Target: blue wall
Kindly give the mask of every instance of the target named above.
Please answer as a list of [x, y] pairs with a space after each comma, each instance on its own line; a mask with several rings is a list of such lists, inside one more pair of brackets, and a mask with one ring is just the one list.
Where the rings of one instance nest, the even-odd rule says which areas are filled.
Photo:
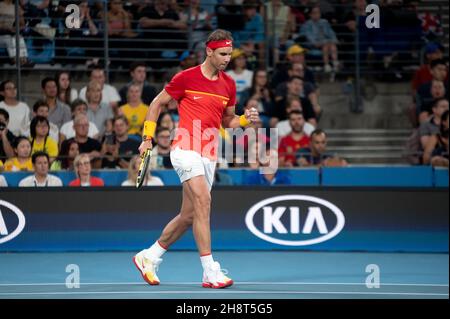
[[[292, 185], [305, 186], [348, 186], [391, 187], [448, 187], [449, 183], [448, 169], [436, 169], [429, 166], [398, 166], [394, 167], [347, 167], [343, 168], [331, 167], [318, 169], [314, 168], [296, 169], [282, 169], [290, 178]], [[100, 170], [92, 172], [94, 176], [101, 177], [105, 182], [105, 186], [120, 186], [123, 181], [127, 178], [127, 170]], [[220, 171], [231, 176], [234, 185], [244, 185], [247, 176], [254, 171], [246, 169], [229, 169]], [[161, 178], [166, 185], [170, 186], [179, 185], [179, 180], [175, 170], [153, 170], [152, 174]], [[6, 172], [1, 174], [5, 177], [9, 186], [17, 186], [21, 179], [31, 174], [24, 172]], [[62, 171], [51, 173], [60, 177], [66, 186], [72, 180], [76, 178], [73, 172]]]

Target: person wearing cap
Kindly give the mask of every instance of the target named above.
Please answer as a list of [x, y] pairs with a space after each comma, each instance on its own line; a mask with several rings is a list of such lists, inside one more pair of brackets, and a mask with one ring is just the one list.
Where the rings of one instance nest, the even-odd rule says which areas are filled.
[[289, 68], [291, 64], [295, 64], [300, 63], [303, 65], [303, 77], [306, 82], [310, 83], [315, 86], [316, 84], [314, 74], [311, 69], [306, 66], [305, 54], [309, 51], [296, 43], [288, 48], [286, 55], [286, 61], [283, 63], [277, 66], [276, 70], [272, 78], [271, 87], [275, 90], [279, 83], [288, 81], [291, 76], [289, 73]]
[[247, 69], [246, 62], [246, 56], [244, 51], [238, 48], [232, 51], [231, 56], [231, 69], [226, 72], [231, 78], [233, 78], [236, 84], [237, 98], [237, 102], [240, 103], [240, 99], [244, 91], [252, 86], [253, 72]]

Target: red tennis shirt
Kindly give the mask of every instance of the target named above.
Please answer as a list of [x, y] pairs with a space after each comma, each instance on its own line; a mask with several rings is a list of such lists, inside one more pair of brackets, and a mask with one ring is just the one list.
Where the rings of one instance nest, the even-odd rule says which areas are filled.
[[209, 80], [202, 74], [201, 65], [185, 70], [175, 75], [165, 88], [166, 92], [174, 99], [178, 102], [179, 122], [177, 130], [172, 144], [172, 148], [179, 147], [185, 150], [192, 150], [197, 152], [203, 156], [214, 160], [217, 158], [218, 134], [224, 112], [227, 107], [234, 107], [236, 102], [236, 86], [234, 80], [223, 71], [219, 71], [218, 80]]

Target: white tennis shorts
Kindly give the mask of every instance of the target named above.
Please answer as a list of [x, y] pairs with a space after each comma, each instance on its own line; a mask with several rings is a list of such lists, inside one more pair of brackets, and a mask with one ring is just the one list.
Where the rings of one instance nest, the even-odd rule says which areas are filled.
[[177, 147], [170, 152], [170, 157], [172, 164], [180, 179], [181, 183], [182, 183], [196, 176], [204, 175], [208, 185], [210, 191], [213, 184], [216, 164], [216, 161], [213, 161], [206, 157], [202, 157], [199, 153], [191, 150], [183, 150]]

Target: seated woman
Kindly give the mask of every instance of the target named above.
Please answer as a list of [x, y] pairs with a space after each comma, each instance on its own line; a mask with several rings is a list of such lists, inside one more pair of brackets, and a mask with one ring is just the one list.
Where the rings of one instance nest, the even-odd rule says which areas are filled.
[[[128, 171], [128, 178], [120, 185], [123, 186], [136, 186], [136, 180], [139, 169], [140, 163], [141, 165], [141, 159], [139, 155], [134, 155], [130, 161]], [[163, 186], [164, 184], [162, 180], [158, 177], [151, 175], [150, 170], [149, 170], [143, 185], [146, 186]]]
[[4, 170], [8, 172], [9, 171], [33, 171], [33, 166], [31, 158], [31, 144], [28, 138], [20, 136], [16, 138], [13, 146], [16, 156], [7, 160], [4, 165]]
[[87, 153], [83, 153], [76, 156], [74, 162], [74, 167], [76, 175], [78, 178], [70, 182], [68, 186], [77, 187], [91, 187], [100, 186], [100, 187], [104, 186], [104, 181], [100, 178], [91, 176], [92, 168], [89, 155]]
[[425, 165], [430, 164], [435, 167], [449, 167], [449, 112], [448, 110], [443, 113], [441, 120], [440, 130], [439, 134], [433, 135], [428, 139], [424, 152], [423, 158], [423, 162]]

